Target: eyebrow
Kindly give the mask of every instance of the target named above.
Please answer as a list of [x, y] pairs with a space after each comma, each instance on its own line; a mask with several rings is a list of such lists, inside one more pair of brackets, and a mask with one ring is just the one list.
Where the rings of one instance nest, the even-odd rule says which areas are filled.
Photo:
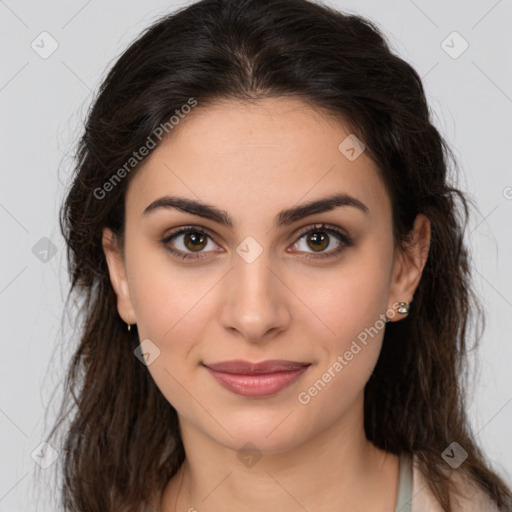
[[[330, 211], [343, 206], [348, 206], [356, 208], [366, 214], [369, 214], [369, 208], [357, 198], [344, 193], [340, 193], [286, 209], [278, 213], [274, 220], [274, 227], [286, 226], [311, 215]], [[233, 227], [233, 220], [227, 212], [209, 204], [182, 197], [170, 196], [165, 196], [155, 200], [145, 208], [142, 214], [144, 216], [161, 208], [174, 208], [195, 215], [209, 219], [218, 223], [229, 227]]]

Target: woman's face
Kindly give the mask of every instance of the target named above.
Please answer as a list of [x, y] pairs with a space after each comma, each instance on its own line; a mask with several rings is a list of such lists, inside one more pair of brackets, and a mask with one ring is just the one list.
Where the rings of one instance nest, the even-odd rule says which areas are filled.
[[[124, 261], [109, 244], [110, 231], [105, 230], [104, 245], [121, 317], [128, 323], [136, 323], [151, 375], [163, 394], [176, 409], [182, 422], [235, 451], [250, 442], [263, 452], [279, 452], [292, 448], [337, 425], [363, 421], [360, 414], [364, 387], [378, 359], [384, 332], [384, 314], [397, 321], [396, 301], [411, 301], [423, 267], [422, 252], [414, 251], [407, 257], [393, 247], [390, 200], [374, 164], [342, 125], [330, 121], [298, 99], [265, 99], [251, 105], [226, 101], [206, 108], [196, 107], [152, 154], [134, 177], [127, 190]], [[247, 375], [251, 370], [233, 364], [223, 369], [243, 376], [211, 371], [207, 366], [237, 360], [254, 363], [276, 359], [304, 364], [267, 367], [267, 374]], [[172, 197], [182, 199], [192, 206], [194, 213], [170, 206]], [[341, 199], [326, 206], [321, 201], [339, 195]]]

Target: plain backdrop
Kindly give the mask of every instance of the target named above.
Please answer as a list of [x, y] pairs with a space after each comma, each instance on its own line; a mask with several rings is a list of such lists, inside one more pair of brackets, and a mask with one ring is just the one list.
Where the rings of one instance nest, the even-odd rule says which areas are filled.
[[[143, 28], [160, 16], [186, 3], [172, 1], [82, 0], [37, 2], [25, 0], [0, 0], [0, 110], [1, 114], [0, 213], [1, 244], [0, 297], [2, 356], [0, 363], [2, 381], [0, 404], [1, 455], [0, 460], [0, 512], [14, 512], [54, 510], [34, 493], [37, 451], [44, 440], [44, 414], [61, 396], [51, 394], [61, 380], [74, 345], [64, 336], [76, 319], [64, 318], [63, 305], [68, 287], [64, 244], [58, 226], [57, 214], [65, 189], [72, 175], [74, 146], [93, 95], [107, 69]], [[417, 0], [331, 0], [328, 5], [369, 17], [384, 31], [396, 52], [415, 67], [423, 80], [436, 125], [453, 149], [463, 173], [459, 186], [473, 197], [476, 204], [467, 234], [467, 242], [473, 252], [473, 268], [477, 289], [487, 312], [486, 328], [479, 351], [470, 355], [479, 366], [468, 394], [469, 415], [479, 441], [498, 471], [512, 483], [512, 368], [511, 320], [512, 316], [512, 247], [511, 232], [512, 208], [512, 176], [510, 163], [512, 98], [512, 73], [510, 56], [512, 48], [512, 0], [435, 1]], [[52, 472], [55, 463], [41, 473]]]

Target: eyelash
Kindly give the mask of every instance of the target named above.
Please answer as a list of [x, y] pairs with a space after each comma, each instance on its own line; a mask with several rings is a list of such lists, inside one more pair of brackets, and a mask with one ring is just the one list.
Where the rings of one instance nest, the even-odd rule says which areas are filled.
[[[309, 232], [321, 231], [334, 234], [341, 243], [339, 247], [329, 252], [312, 256], [309, 254], [302, 256], [308, 260], [315, 260], [336, 257], [347, 248], [353, 246], [353, 241], [347, 234], [336, 228], [323, 223], [308, 227], [303, 230], [297, 235], [297, 239], [294, 245]], [[199, 233], [213, 240], [213, 238], [207, 231], [200, 227], [190, 226], [185, 226], [168, 235], [161, 240], [161, 242], [165, 249], [173, 255], [185, 260], [200, 260], [209, 257], [203, 253], [197, 253], [193, 255], [172, 248], [168, 245], [171, 240], [178, 235], [190, 233]]]

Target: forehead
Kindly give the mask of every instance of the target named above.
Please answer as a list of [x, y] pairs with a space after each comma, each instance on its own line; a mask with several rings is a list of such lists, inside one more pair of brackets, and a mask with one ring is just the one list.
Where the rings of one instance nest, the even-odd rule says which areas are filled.
[[183, 116], [167, 138], [153, 150], [130, 184], [127, 197], [127, 209], [141, 213], [151, 201], [166, 194], [179, 195], [221, 206], [226, 210], [233, 212], [233, 216], [268, 215], [292, 204], [305, 202], [336, 193], [346, 193], [356, 197], [369, 206], [372, 214], [389, 214], [389, 200], [376, 165], [361, 149], [347, 125], [296, 98], [272, 98], [246, 103], [225, 100], [206, 106], [197, 105], [189, 114]]

